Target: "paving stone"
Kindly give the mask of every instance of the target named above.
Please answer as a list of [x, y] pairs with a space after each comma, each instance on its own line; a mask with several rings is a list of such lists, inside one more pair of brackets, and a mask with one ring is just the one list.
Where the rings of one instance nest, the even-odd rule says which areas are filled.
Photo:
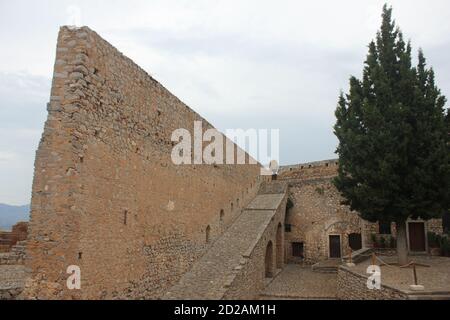
[[305, 266], [293, 264], [289, 264], [283, 269], [261, 294], [261, 299], [279, 298], [284, 299], [336, 299], [337, 295], [337, 274], [314, 273], [310, 266]]

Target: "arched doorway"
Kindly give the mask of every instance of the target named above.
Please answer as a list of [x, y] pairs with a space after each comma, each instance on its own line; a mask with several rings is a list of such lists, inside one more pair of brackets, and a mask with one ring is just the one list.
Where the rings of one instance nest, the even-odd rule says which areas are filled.
[[362, 238], [360, 233], [352, 233], [348, 235], [348, 239], [349, 247], [354, 251], [360, 250], [362, 247]]
[[206, 229], [206, 243], [209, 243], [210, 241], [210, 231], [211, 229], [209, 225], [208, 225]]
[[283, 236], [282, 225], [280, 222], [277, 228], [276, 239], [276, 265], [277, 269], [282, 269], [283, 265], [283, 259], [284, 261], [283, 252], [284, 252], [283, 247]]
[[272, 241], [269, 241], [266, 248], [265, 261], [265, 277], [268, 278], [272, 278], [273, 276], [273, 246]]

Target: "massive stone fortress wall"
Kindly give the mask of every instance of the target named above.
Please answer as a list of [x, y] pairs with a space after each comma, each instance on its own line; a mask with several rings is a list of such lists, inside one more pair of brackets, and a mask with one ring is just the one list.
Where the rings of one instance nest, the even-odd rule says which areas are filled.
[[[255, 195], [261, 181], [259, 165], [174, 165], [170, 157], [173, 145], [171, 135], [174, 129], [183, 128], [193, 132], [194, 121], [203, 121], [204, 130], [213, 127], [179, 100], [138, 66], [87, 27], [73, 29], [62, 27], [59, 34], [51, 98], [48, 108], [48, 118], [36, 156], [27, 265], [34, 272], [24, 294], [29, 298], [73, 298], [158, 297], [183, 274], [206, 249], [213, 239], [221, 234]], [[66, 270], [69, 265], [76, 265], [81, 267], [81, 290], [70, 291], [66, 287]]]

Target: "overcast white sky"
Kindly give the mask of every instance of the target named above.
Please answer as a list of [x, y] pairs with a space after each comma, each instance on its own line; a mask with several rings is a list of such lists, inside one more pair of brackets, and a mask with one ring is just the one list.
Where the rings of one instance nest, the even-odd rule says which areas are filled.
[[[91, 28], [146, 70], [174, 94], [220, 129], [235, 128], [279, 128], [281, 140], [280, 156], [282, 165], [333, 158], [336, 144], [332, 129], [337, 98], [340, 90], [347, 90], [349, 75], [360, 76], [369, 41], [374, 37], [380, 24], [380, 15], [384, 1], [373, 0], [313, 1], [195, 1], [112, 0], [98, 1], [48, 1], [0, 0], [0, 127], [0, 203], [25, 204], [30, 201], [34, 157], [46, 116], [58, 28], [70, 22], [70, 6], [79, 7], [81, 14], [81, 24]], [[449, 20], [450, 4], [448, 0], [413, 1], [408, 0], [393, 0], [394, 16], [407, 38], [411, 38], [414, 49], [423, 48], [429, 63], [435, 67], [438, 84], [445, 95], [450, 96], [450, 25]]]

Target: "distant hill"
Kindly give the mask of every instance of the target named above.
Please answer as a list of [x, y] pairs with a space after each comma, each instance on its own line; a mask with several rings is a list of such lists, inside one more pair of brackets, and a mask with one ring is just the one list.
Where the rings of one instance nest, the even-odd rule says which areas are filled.
[[0, 229], [6, 230], [10, 230], [13, 225], [20, 221], [29, 221], [30, 205], [16, 206], [9, 205], [5, 204], [0, 204]]

